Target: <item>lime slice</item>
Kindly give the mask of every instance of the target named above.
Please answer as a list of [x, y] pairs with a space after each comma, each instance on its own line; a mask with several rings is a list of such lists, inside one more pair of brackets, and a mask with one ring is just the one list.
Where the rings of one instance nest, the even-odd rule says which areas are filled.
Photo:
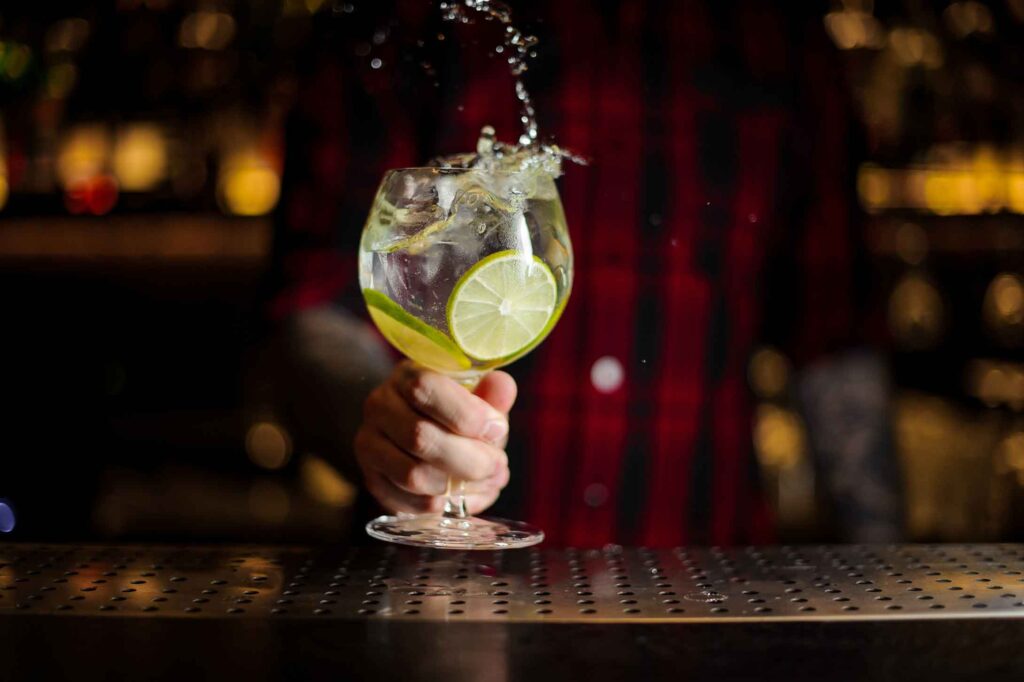
[[483, 361], [511, 358], [527, 350], [547, 333], [555, 313], [557, 298], [557, 285], [551, 270], [536, 256], [510, 250], [492, 254], [475, 264], [456, 283], [447, 305], [447, 320], [453, 339], [468, 356]]
[[363, 294], [371, 317], [380, 331], [392, 345], [412, 360], [437, 371], [459, 371], [469, 369], [472, 363], [448, 336], [410, 314], [394, 301], [378, 291], [364, 288]]

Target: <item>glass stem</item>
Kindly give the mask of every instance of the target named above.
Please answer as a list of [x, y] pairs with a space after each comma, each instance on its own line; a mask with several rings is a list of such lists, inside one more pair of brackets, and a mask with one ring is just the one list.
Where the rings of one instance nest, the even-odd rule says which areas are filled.
[[[449, 476], [447, 483], [446, 498], [443, 515], [446, 519], [464, 519], [470, 517], [466, 507], [465, 492], [465, 481]], [[454, 377], [457, 382], [472, 393], [483, 378], [483, 374], [475, 374], [470, 376]]]

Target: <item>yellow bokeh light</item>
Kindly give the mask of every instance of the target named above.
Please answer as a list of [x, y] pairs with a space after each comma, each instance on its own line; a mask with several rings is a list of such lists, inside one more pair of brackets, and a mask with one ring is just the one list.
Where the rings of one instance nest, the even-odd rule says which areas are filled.
[[58, 153], [57, 162], [57, 174], [63, 186], [91, 178], [103, 172], [109, 155], [110, 143], [108, 132], [102, 125], [81, 125], [70, 130], [65, 137]]
[[258, 216], [267, 214], [276, 206], [280, 192], [280, 180], [278, 174], [265, 162], [254, 155], [237, 155], [226, 162], [221, 171], [219, 187], [223, 207], [227, 212], [242, 216]]
[[774, 348], [764, 347], [757, 350], [752, 356], [749, 367], [749, 380], [752, 388], [759, 397], [766, 398], [779, 397], [785, 390], [788, 383], [790, 372], [789, 362], [785, 356]]
[[1024, 317], [1024, 289], [1018, 276], [1011, 274], [1003, 274], [998, 276], [992, 285], [994, 302], [997, 313], [1009, 323], [1020, 323]]
[[235, 35], [236, 27], [234, 18], [229, 14], [223, 12], [199, 11], [186, 16], [182, 22], [179, 32], [179, 45], [188, 48], [199, 48], [211, 50], [220, 50], [226, 48]]
[[1015, 273], [1001, 273], [993, 279], [986, 292], [982, 307], [983, 317], [990, 331], [1005, 345], [1016, 346], [1024, 337], [1024, 281]]
[[1017, 214], [1024, 214], [1024, 171], [1017, 171], [1007, 173], [1005, 179], [1007, 196], [1006, 201], [1008, 208]]
[[278, 424], [271, 422], [259, 422], [252, 425], [247, 432], [245, 443], [247, 453], [252, 462], [263, 468], [271, 470], [279, 469], [285, 465], [291, 457], [292, 451], [291, 439], [285, 430]]
[[999, 446], [995, 463], [997, 472], [1002, 473], [1008, 473], [1012, 471], [1020, 472], [1024, 472], [1024, 432], [1019, 431], [1010, 434], [1002, 440]]
[[0, 210], [3, 209], [7, 202], [9, 194], [9, 184], [6, 176], [1, 174], [0, 175]]
[[950, 215], [956, 212], [957, 206], [957, 178], [955, 174], [947, 171], [931, 170], [926, 173], [924, 181], [924, 199], [926, 207], [931, 211], [940, 215]]
[[893, 179], [889, 170], [866, 164], [860, 170], [858, 177], [858, 191], [865, 209], [872, 211], [892, 206], [892, 189]]
[[153, 188], [165, 177], [167, 168], [167, 154], [166, 143], [163, 133], [157, 126], [149, 124], [139, 124], [128, 127], [117, 135], [113, 155], [113, 170], [123, 190], [130, 191], [145, 191]]
[[932, 283], [922, 276], [912, 273], [906, 276], [896, 285], [889, 300], [888, 313], [889, 325], [894, 337], [905, 346], [919, 348], [927, 348], [934, 344], [942, 333], [944, 322], [944, 308], [941, 296]]
[[321, 458], [312, 455], [304, 458], [300, 468], [300, 475], [304, 489], [314, 499], [324, 504], [335, 507], [346, 507], [351, 505], [355, 499], [356, 491], [355, 487], [348, 481], [332, 466]]
[[771, 405], [759, 405], [755, 414], [754, 435], [755, 449], [761, 464], [767, 468], [778, 470], [790, 469], [799, 463], [806, 453], [806, 444], [803, 424], [794, 412]]

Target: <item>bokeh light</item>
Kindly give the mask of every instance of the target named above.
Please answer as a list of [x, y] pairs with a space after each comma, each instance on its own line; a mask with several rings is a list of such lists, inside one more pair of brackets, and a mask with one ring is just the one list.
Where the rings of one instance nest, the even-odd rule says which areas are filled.
[[228, 13], [203, 10], [187, 15], [182, 22], [179, 32], [179, 44], [186, 48], [198, 48], [210, 50], [221, 50], [229, 45], [235, 34], [236, 28], [235, 19]]
[[82, 48], [89, 36], [90, 30], [89, 22], [83, 18], [71, 17], [56, 22], [47, 30], [44, 40], [45, 50], [52, 53], [63, 52], [76, 52]]
[[68, 183], [65, 190], [65, 205], [68, 211], [74, 215], [89, 214], [99, 216], [110, 212], [117, 203], [119, 192], [116, 180], [108, 174], [100, 174], [93, 176], [74, 180]]
[[106, 127], [98, 124], [83, 124], [71, 128], [65, 135], [59, 148], [56, 167], [58, 179], [63, 187], [67, 187], [73, 183], [88, 180], [104, 171], [110, 152], [110, 137]]
[[319, 457], [310, 455], [303, 458], [300, 468], [300, 475], [303, 487], [311, 498], [321, 503], [335, 507], [346, 507], [351, 505], [355, 499], [356, 491], [355, 487], [348, 481], [331, 465]]
[[749, 366], [749, 381], [752, 389], [758, 397], [767, 399], [781, 396], [787, 388], [791, 370], [789, 360], [776, 349], [771, 347], [764, 347], [755, 351], [751, 358]]
[[139, 192], [151, 189], [163, 180], [167, 171], [167, 153], [165, 137], [161, 129], [153, 124], [136, 124], [126, 127], [118, 133], [114, 147], [112, 163], [113, 169], [121, 188], [125, 191]]
[[274, 470], [284, 467], [290, 459], [292, 452], [292, 445], [290, 437], [283, 427], [273, 422], [266, 421], [253, 424], [248, 430], [245, 441], [246, 452], [253, 463], [265, 469]]
[[888, 315], [890, 330], [896, 340], [906, 348], [929, 348], [937, 342], [942, 333], [945, 315], [942, 299], [934, 285], [927, 278], [915, 273], [909, 273], [897, 284], [890, 297]]
[[15, 528], [16, 522], [15, 516], [13, 510], [7, 503], [0, 501], [0, 532], [5, 533], [9, 533]]
[[1024, 338], [1024, 282], [1018, 274], [1005, 272], [997, 275], [990, 284], [986, 292], [983, 304], [983, 315], [989, 330], [1005, 343], [1015, 343]]
[[244, 152], [230, 155], [223, 162], [218, 183], [219, 195], [223, 209], [228, 213], [241, 216], [258, 216], [267, 214], [276, 206], [280, 193], [280, 179], [278, 174], [266, 159], [253, 152]]
[[762, 466], [775, 470], [787, 470], [797, 465], [806, 454], [806, 441], [803, 423], [794, 412], [769, 404], [762, 404], [755, 410], [754, 439], [756, 453]]

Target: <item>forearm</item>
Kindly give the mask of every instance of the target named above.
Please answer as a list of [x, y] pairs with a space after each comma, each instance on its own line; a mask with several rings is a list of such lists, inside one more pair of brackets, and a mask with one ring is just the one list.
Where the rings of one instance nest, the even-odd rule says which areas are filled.
[[324, 306], [297, 313], [283, 323], [274, 341], [275, 401], [283, 419], [287, 422], [298, 447], [321, 455], [333, 462], [348, 476], [355, 476], [356, 468], [352, 452], [352, 441], [361, 421], [363, 402], [370, 392], [386, 378], [393, 364], [380, 340], [365, 323], [338, 307]]

